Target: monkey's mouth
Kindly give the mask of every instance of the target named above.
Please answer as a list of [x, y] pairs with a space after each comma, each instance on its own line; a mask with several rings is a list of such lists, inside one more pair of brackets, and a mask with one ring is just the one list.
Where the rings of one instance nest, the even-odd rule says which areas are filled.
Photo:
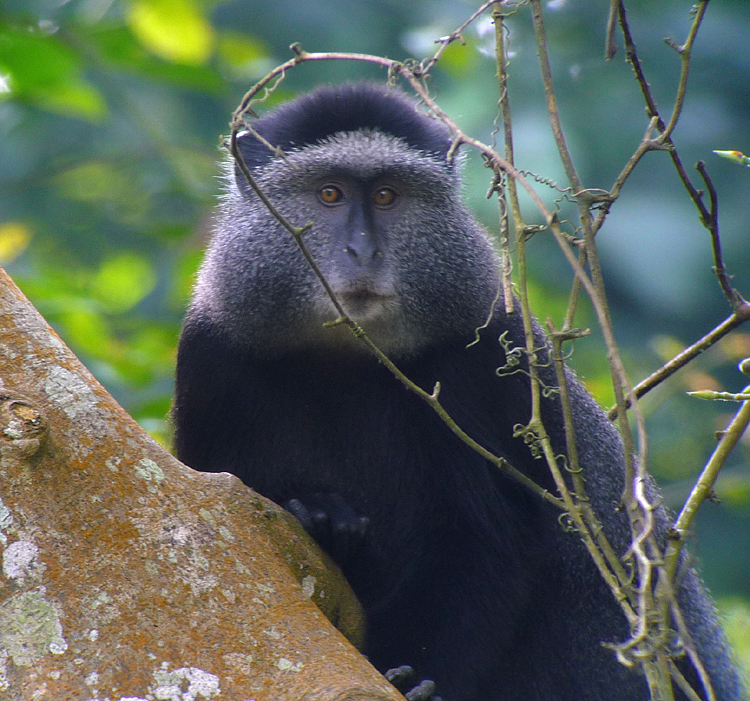
[[383, 294], [364, 289], [358, 289], [336, 293], [338, 299], [344, 307], [348, 314], [356, 318], [360, 319], [373, 316], [380, 314], [389, 306], [393, 299], [392, 295]]

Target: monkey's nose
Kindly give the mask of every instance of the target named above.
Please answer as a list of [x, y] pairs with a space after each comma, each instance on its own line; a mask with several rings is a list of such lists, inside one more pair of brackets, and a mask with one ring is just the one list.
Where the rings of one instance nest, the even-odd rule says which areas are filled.
[[[351, 246], [347, 246], [344, 250], [351, 258], [355, 259], [359, 259], [360, 255], [356, 249]], [[380, 249], [376, 249], [372, 252], [371, 257], [373, 259], [382, 258], [383, 254]]]
[[371, 236], [366, 232], [362, 232], [355, 237], [345, 246], [344, 251], [350, 261], [361, 267], [364, 267], [378, 264], [383, 259], [383, 253]]

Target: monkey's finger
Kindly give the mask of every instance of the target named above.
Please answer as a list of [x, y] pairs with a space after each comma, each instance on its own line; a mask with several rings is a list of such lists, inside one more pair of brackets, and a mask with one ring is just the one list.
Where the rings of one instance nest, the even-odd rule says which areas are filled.
[[403, 665], [396, 668], [390, 669], [385, 672], [384, 676], [390, 683], [398, 688], [402, 684], [413, 676], [414, 672], [413, 668], [408, 665]]
[[407, 701], [435, 701], [433, 694], [435, 692], [436, 686], [432, 680], [423, 680], [418, 686], [413, 688], [413, 689], [404, 695]]

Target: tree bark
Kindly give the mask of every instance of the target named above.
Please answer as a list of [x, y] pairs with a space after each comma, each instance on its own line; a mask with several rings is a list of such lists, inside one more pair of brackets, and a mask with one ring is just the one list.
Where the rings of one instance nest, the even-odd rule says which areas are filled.
[[80, 363], [0, 269], [0, 656], [0, 697], [15, 700], [108, 699], [189, 701], [395, 700], [401, 698], [354, 648], [363, 636], [363, 612], [341, 574], [292, 517], [227, 474], [198, 473], [181, 464], [150, 438], [116, 403]]

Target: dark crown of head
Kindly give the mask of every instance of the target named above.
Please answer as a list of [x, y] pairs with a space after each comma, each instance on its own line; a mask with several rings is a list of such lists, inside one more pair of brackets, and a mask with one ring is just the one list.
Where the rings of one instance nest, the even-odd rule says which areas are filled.
[[[319, 143], [336, 133], [372, 129], [400, 138], [413, 148], [435, 156], [445, 158], [452, 144], [448, 130], [442, 123], [417, 111], [414, 102], [398, 89], [374, 83], [362, 82], [321, 87], [277, 108], [253, 123], [253, 128], [271, 144], [285, 151]], [[274, 154], [248, 132], [240, 137], [241, 151], [249, 167], [254, 168], [270, 161]]]

